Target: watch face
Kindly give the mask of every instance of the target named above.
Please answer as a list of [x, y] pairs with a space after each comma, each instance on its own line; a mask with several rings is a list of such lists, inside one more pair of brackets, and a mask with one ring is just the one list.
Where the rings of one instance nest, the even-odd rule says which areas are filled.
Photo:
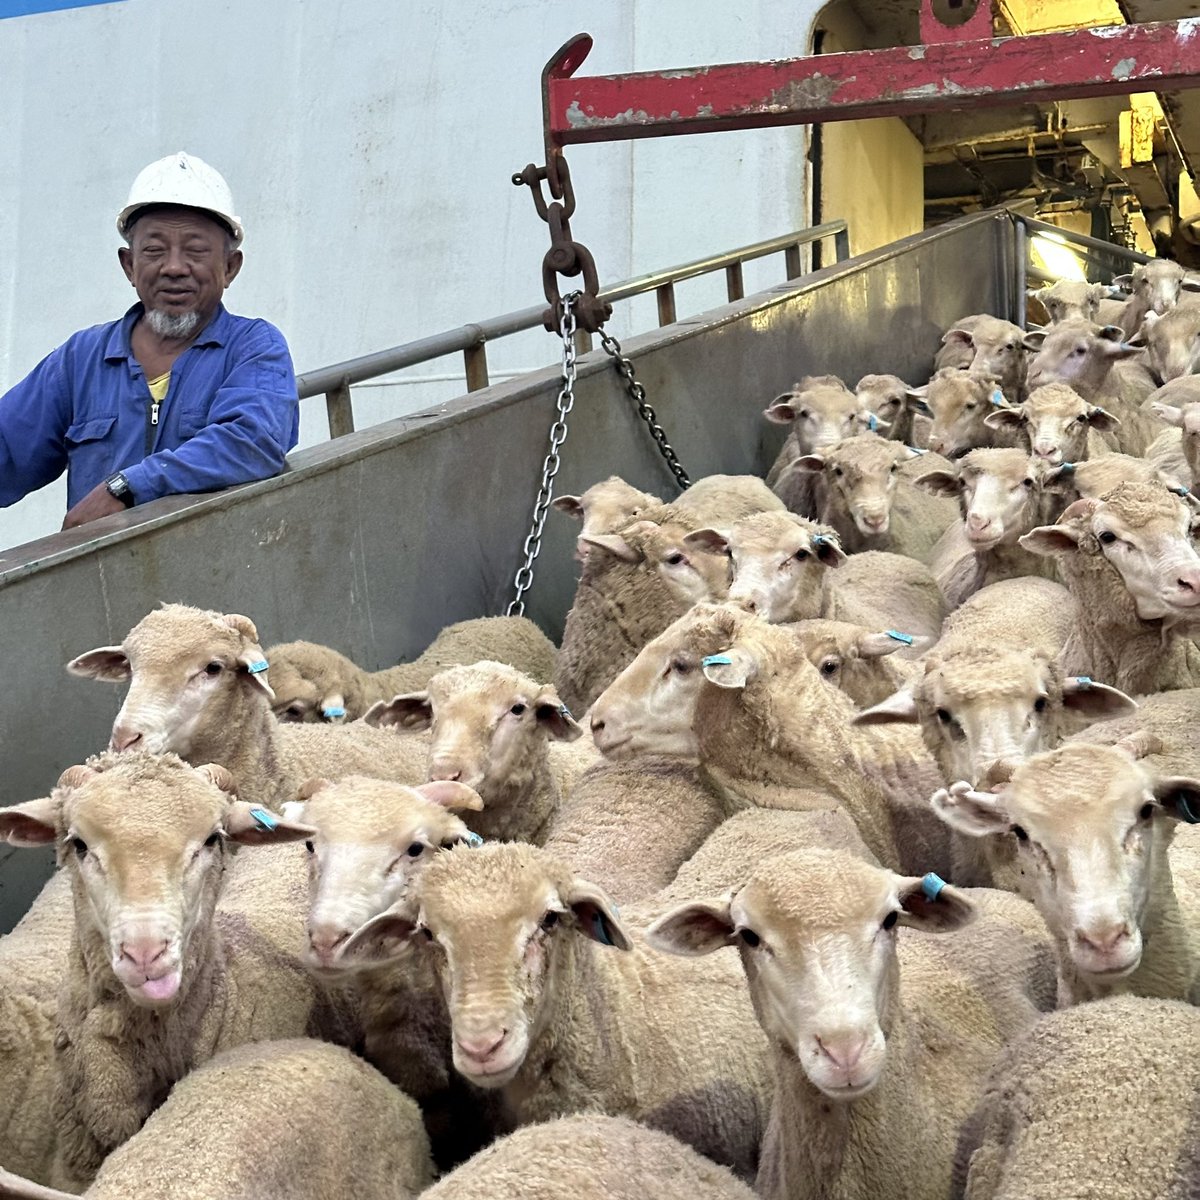
[[131, 490], [128, 483], [122, 474], [118, 473], [106, 480], [106, 488], [114, 498], [120, 499], [127, 504], [132, 500]]

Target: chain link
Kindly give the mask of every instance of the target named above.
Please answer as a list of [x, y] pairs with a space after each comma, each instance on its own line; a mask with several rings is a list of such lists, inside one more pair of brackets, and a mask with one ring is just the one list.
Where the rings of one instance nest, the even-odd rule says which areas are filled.
[[556, 418], [549, 431], [549, 450], [543, 462], [541, 484], [535, 504], [530, 529], [524, 543], [524, 560], [514, 579], [515, 594], [506, 611], [508, 616], [524, 616], [524, 596], [533, 583], [533, 566], [540, 552], [544, 525], [553, 496], [553, 482], [560, 468], [560, 451], [568, 433], [567, 420], [574, 405], [577, 355], [575, 342], [576, 322], [575, 306], [582, 294], [576, 290], [563, 298], [559, 330], [562, 340], [562, 385], [557, 397]]
[[645, 389], [635, 376], [633, 362], [624, 355], [618, 339], [601, 329], [600, 334], [602, 348], [614, 359], [614, 366], [624, 382], [629, 395], [636, 406], [639, 415], [645, 422], [661, 454], [682, 490], [690, 488], [690, 477], [682, 466], [663, 429], [658, 422], [655, 410], [647, 403]]

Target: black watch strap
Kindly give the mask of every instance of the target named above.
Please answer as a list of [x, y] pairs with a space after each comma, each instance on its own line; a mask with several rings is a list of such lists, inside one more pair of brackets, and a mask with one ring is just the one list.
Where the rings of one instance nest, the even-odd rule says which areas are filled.
[[134, 506], [135, 499], [129, 484], [122, 472], [116, 472], [105, 480], [106, 490], [115, 498], [119, 500], [128, 508]]

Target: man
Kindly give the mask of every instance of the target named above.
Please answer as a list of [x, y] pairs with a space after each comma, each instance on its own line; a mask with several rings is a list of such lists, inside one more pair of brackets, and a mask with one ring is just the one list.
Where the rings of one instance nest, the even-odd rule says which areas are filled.
[[8, 506], [68, 471], [68, 507], [64, 530], [169, 494], [210, 491], [278, 474], [298, 436], [298, 403], [291, 359], [283, 335], [268, 322], [232, 315], [222, 305], [222, 295], [241, 270], [243, 229], [224, 178], [204, 161], [181, 152], [153, 163], [139, 174], [116, 224], [127, 245], [118, 250], [119, 262], [140, 300], [120, 320], [76, 333], [0, 399], [0, 507]]

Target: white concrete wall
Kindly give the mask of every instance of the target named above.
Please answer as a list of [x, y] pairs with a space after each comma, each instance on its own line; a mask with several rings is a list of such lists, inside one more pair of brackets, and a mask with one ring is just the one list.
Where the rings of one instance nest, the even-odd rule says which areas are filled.
[[[270, 318], [287, 334], [300, 371], [538, 302], [547, 230], [509, 176], [530, 160], [542, 162], [539, 81], [542, 64], [567, 37], [586, 29], [597, 43], [581, 74], [799, 55], [806, 51], [818, 0], [781, 5], [770, 0], [611, 0], [478, 0], [470, 5], [430, 0], [121, 0], [109, 4], [0, 21], [0, 390], [9, 388], [71, 331], [118, 316], [134, 298], [117, 265], [114, 219], [135, 173], [154, 158], [183, 147], [215, 164], [228, 178], [247, 229], [245, 269], [226, 298], [233, 311]], [[777, 234], [807, 223], [805, 130], [789, 129], [577, 147], [569, 153], [579, 204], [573, 230], [594, 250], [603, 283]], [[360, 427], [461, 393], [458, 382], [420, 379], [460, 370], [457, 357], [410, 372], [407, 382], [357, 389], [355, 407]], [[0, 513], [0, 548], [53, 532], [64, 513], [62, 481]], [[542, 365], [556, 356], [550, 334], [535, 332], [489, 347], [493, 377]], [[680, 314], [723, 301], [723, 276], [679, 288]], [[654, 324], [652, 298], [619, 313], [612, 327], [619, 334]], [[324, 405], [314, 398], [303, 409], [302, 445], [324, 438]], [[747, 291], [783, 278], [779, 257], [747, 271]]]

